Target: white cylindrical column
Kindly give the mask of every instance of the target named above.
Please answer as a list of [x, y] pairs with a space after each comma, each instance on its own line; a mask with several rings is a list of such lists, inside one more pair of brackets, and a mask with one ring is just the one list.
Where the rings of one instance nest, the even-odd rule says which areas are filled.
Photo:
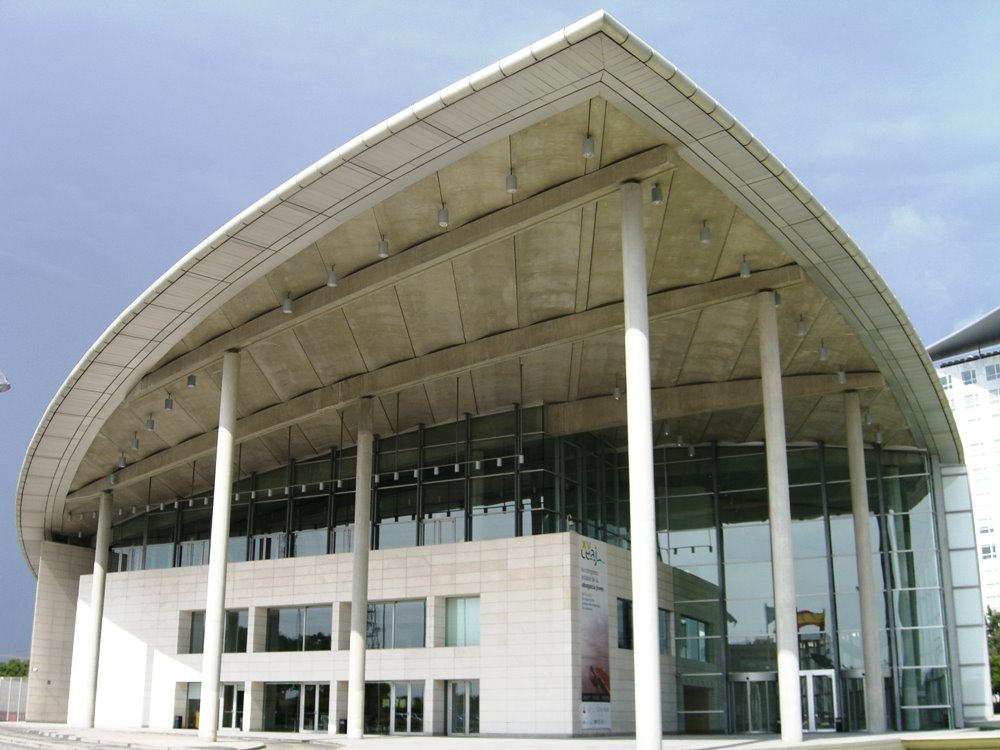
[[233, 465], [237, 411], [237, 397], [240, 363], [238, 351], [227, 351], [223, 357], [222, 386], [220, 402], [208, 576], [207, 588], [200, 713], [199, 738], [216, 741], [218, 729], [221, 662], [224, 632], [226, 571], [232, 493]]
[[802, 715], [799, 667], [797, 615], [787, 462], [787, 451], [783, 403], [782, 380], [777, 321], [773, 291], [764, 291], [757, 295], [757, 317], [764, 416], [772, 558], [778, 667], [779, 709], [782, 741], [794, 744], [802, 741]]
[[624, 302], [626, 389], [631, 545], [631, 566], [633, 610], [636, 746], [641, 750], [660, 750], [662, 738], [661, 694], [658, 610], [657, 543], [654, 496], [651, 391], [645, 245], [640, 184], [632, 182], [622, 185], [621, 192]]
[[371, 495], [373, 456], [372, 398], [364, 398], [360, 401], [358, 426], [356, 472], [354, 543], [352, 570], [352, 594], [349, 654], [347, 722], [347, 736], [355, 739], [363, 737], [364, 723], [365, 668], [366, 649], [368, 592], [368, 574], [371, 516]]
[[879, 643], [879, 629], [876, 592], [869, 524], [869, 504], [864, 451], [862, 419], [859, 394], [853, 391], [845, 393], [845, 414], [847, 447], [861, 616], [861, 628], [865, 673], [864, 680], [865, 688], [867, 728], [870, 733], [880, 734], [886, 731], [886, 712], [883, 679]]
[[112, 492], [105, 491], [100, 496], [90, 605], [90, 631], [89, 638], [85, 643], [83, 671], [86, 676], [84, 683], [85, 694], [79, 704], [82, 708], [83, 714], [73, 723], [91, 729], [94, 724], [104, 602], [104, 598], [109, 551], [112, 508]]

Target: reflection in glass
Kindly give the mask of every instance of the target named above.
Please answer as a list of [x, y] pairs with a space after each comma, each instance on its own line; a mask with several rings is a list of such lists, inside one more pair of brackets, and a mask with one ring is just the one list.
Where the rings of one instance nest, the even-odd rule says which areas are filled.
[[515, 508], [514, 479], [513, 475], [502, 475], [490, 477], [474, 478], [471, 482], [472, 540], [484, 540], [514, 537], [515, 527]]
[[307, 498], [298, 498], [293, 502], [292, 511], [292, 555], [298, 557], [326, 554], [328, 497], [323, 495]]
[[174, 511], [159, 513], [150, 513], [148, 519], [145, 561], [144, 569], [155, 569], [172, 567], [174, 562], [174, 530], [176, 515]]
[[253, 505], [253, 530], [251, 538], [251, 560], [281, 559], [287, 556], [286, 536], [287, 514], [287, 500], [256, 501]]
[[376, 522], [378, 526], [378, 549], [386, 549], [416, 546], [417, 523], [416, 518], [417, 491], [415, 485], [406, 487], [380, 488], [376, 494]]
[[429, 483], [424, 485], [422, 532], [422, 541], [424, 545], [444, 544], [465, 541], [465, 486], [464, 479]]

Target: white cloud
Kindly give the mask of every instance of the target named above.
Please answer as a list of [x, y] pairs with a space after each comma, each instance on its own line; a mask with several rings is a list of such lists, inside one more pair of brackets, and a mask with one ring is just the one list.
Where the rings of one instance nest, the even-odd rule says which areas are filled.
[[910, 205], [894, 207], [890, 213], [888, 223], [884, 231], [885, 242], [888, 247], [896, 247], [904, 243], [910, 246], [914, 243], [925, 244], [938, 242], [947, 236], [949, 229], [947, 222], [940, 216], [922, 213]]

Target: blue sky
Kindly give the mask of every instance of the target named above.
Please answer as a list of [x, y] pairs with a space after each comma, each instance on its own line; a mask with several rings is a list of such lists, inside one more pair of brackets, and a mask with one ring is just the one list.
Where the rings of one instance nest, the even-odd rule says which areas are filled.
[[[0, 0], [0, 366], [14, 386], [0, 398], [0, 593], [6, 609], [0, 634], [0, 657], [28, 655], [35, 584], [16, 545], [13, 507], [21, 461], [44, 410], [74, 365], [119, 313], [173, 263], [235, 214], [346, 140], [429, 94], [587, 14], [598, 6], [581, 2], [260, 2]], [[926, 344], [999, 305], [993, 261], [1000, 244], [1000, 56], [1000, 3], [986, 2], [699, 2], [608, 2], [604, 7], [724, 105], [799, 177], [848, 231], [887, 281]]]

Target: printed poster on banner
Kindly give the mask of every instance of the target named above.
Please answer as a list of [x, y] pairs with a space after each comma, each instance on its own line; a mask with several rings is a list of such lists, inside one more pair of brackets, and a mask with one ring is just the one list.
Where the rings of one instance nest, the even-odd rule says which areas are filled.
[[611, 686], [609, 652], [608, 571], [606, 543], [579, 537], [579, 563], [581, 594], [580, 628], [581, 666], [582, 729], [611, 729]]

